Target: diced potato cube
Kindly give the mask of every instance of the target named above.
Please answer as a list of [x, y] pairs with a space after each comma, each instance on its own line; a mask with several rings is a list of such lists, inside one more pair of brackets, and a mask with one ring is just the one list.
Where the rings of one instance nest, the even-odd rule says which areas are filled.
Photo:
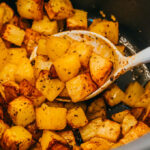
[[11, 63], [17, 65], [22, 61], [22, 59], [26, 58], [27, 57], [27, 53], [25, 48], [12, 48], [8, 49], [8, 59], [9, 63]]
[[3, 24], [8, 23], [13, 17], [14, 13], [13, 9], [4, 2], [3, 1], [0, 5], [0, 8], [4, 8], [4, 13], [3, 20]]
[[75, 77], [67, 82], [66, 85], [67, 90], [73, 102], [77, 102], [81, 101], [90, 94], [95, 91], [97, 87], [96, 86], [91, 79], [89, 74], [82, 74], [78, 75], [77, 77]]
[[34, 72], [33, 67], [32, 67], [29, 59], [27, 58], [25, 58], [21, 60], [17, 66], [17, 69], [15, 73], [15, 78], [17, 82], [21, 82], [24, 78], [25, 79], [32, 83], [34, 82]]
[[38, 43], [37, 54], [38, 55], [48, 55], [48, 53], [46, 47], [46, 40], [47, 42], [46, 38], [41, 38]]
[[67, 51], [70, 46], [70, 43], [67, 39], [60, 37], [51, 36], [51, 37], [47, 39], [46, 46], [47, 54], [52, 61], [54, 61], [58, 58], [64, 55]]
[[80, 107], [75, 107], [77, 108], [73, 108], [68, 111], [67, 116], [67, 121], [69, 125], [73, 128], [77, 128], [85, 126], [88, 122], [88, 121], [84, 112], [82, 108]]
[[38, 128], [41, 129], [59, 130], [61, 130], [65, 128], [67, 123], [66, 117], [67, 113], [67, 109], [65, 108], [52, 107], [48, 107], [46, 104], [42, 104], [42, 106], [38, 108], [36, 108], [36, 123]]
[[99, 87], [103, 85], [108, 78], [112, 70], [112, 65], [113, 67], [112, 63], [108, 60], [102, 57], [101, 56], [94, 53], [93, 53], [90, 59], [90, 64], [89, 62], [91, 76], [93, 80]]
[[4, 88], [5, 97], [6, 99], [6, 103], [8, 103], [19, 96], [20, 93], [19, 89], [19, 85], [16, 83], [12, 81], [8, 81], [3, 84]]
[[59, 58], [55, 61], [54, 62], [54, 66], [58, 76], [60, 79], [61, 80], [64, 82], [65, 82], [71, 79], [77, 75], [81, 66], [80, 63], [79, 57], [75, 54], [71, 54], [69, 55], [65, 55], [60, 58]]
[[34, 107], [31, 101], [28, 99], [22, 96], [20, 97], [19, 97], [10, 102], [8, 106], [8, 112], [15, 125], [25, 126], [31, 123], [35, 120], [35, 114]]
[[29, 28], [27, 30], [26, 28], [25, 34], [24, 43], [29, 56], [30, 56], [32, 52], [38, 44], [38, 43], [40, 39], [40, 34], [37, 32]]
[[70, 130], [66, 130], [68, 131], [62, 131], [58, 133], [58, 134], [64, 138], [70, 146], [75, 146], [76, 144], [75, 138], [73, 132]]
[[73, 16], [68, 18], [67, 21], [67, 28], [72, 30], [75, 29], [87, 29], [88, 24], [87, 21], [87, 12], [82, 10], [76, 9], [74, 10], [75, 12]]
[[125, 97], [125, 93], [115, 84], [113, 84], [104, 94], [105, 99], [107, 103], [111, 106], [114, 106], [118, 104], [122, 101], [123, 101]]
[[22, 18], [37, 20], [39, 20], [43, 18], [43, 7], [44, 1], [42, 0], [30, 0], [26, 1], [22, 0], [17, 0], [17, 11]]
[[44, 16], [42, 20], [37, 20], [39, 21], [35, 20], [34, 20], [32, 24], [32, 28], [33, 30], [45, 35], [50, 35], [54, 34], [58, 32], [58, 25], [56, 21], [54, 21], [48, 20], [50, 19], [46, 16]]
[[123, 45], [120, 45], [116, 46], [118, 50], [119, 50], [122, 55], [125, 55], [125, 46]]
[[144, 111], [144, 108], [141, 107], [137, 108], [139, 107], [135, 108], [132, 108], [131, 110], [131, 114], [137, 119], [139, 119]]
[[37, 107], [38, 106], [42, 104], [45, 100], [45, 96], [43, 96], [41, 92], [36, 89], [30, 82], [24, 79], [24, 81], [23, 79], [20, 83], [20, 89], [19, 87], [21, 95], [23, 95], [28, 98], [33, 102], [33, 105]]
[[6, 123], [5, 124], [3, 120], [0, 120], [0, 139], [2, 139], [3, 134], [9, 127]]
[[127, 114], [124, 118], [122, 124], [122, 134], [124, 135], [133, 127], [138, 123], [134, 116], [130, 114]]
[[126, 115], [130, 114], [130, 111], [129, 110], [126, 110], [119, 112], [112, 115], [111, 118], [115, 121], [119, 123], [122, 123], [123, 120]]
[[93, 47], [90, 45], [88, 45], [83, 42], [81, 42], [75, 41], [71, 43], [71, 46], [68, 51], [69, 54], [74, 54], [74, 53], [78, 55], [80, 60], [81, 65], [86, 68], [88, 67], [89, 61], [92, 53]]
[[39, 77], [36, 82], [36, 87], [49, 101], [53, 101], [60, 93], [64, 88], [65, 86], [63, 82], [58, 79], [50, 79], [49, 76], [49, 72], [47, 71], [42, 71], [39, 76]]
[[18, 46], [21, 46], [24, 39], [25, 34], [24, 30], [23, 30], [18, 27], [11, 24], [7, 24], [5, 30], [3, 31], [2, 38], [3, 38], [8, 41]]
[[40, 142], [42, 150], [48, 150], [46, 149], [57, 150], [69, 150], [67, 147], [67, 142], [64, 138], [57, 134], [53, 132], [45, 130], [43, 133], [42, 138], [41, 136]]
[[50, 19], [62, 20], [67, 18], [73, 15], [74, 11], [71, 3], [70, 0], [51, 0], [47, 3], [45, 3], [45, 9]]
[[97, 137], [93, 138], [90, 140], [82, 144], [81, 145], [82, 150], [108, 150], [112, 147], [113, 143], [109, 141], [102, 138], [98, 138]]
[[10, 149], [14, 148], [12, 149], [16, 150], [17, 148], [21, 150], [26, 150], [31, 146], [32, 142], [32, 134], [29, 132], [24, 128], [20, 126], [14, 126], [10, 128], [5, 131], [2, 139], [2, 144], [1, 144], [3, 149]]
[[141, 100], [140, 99], [141, 96], [144, 92], [144, 88], [136, 81], [137, 82], [130, 83], [127, 89], [126, 90], [125, 95], [126, 95], [124, 100], [123, 101], [123, 102], [131, 107], [134, 107], [137, 102]]
[[100, 21], [102, 20], [99, 21], [99, 19], [96, 23], [95, 22], [93, 26], [92, 24], [89, 28], [90, 31], [95, 32], [102, 35], [103, 36], [107, 38], [112, 42], [115, 44], [119, 43], [118, 42], [119, 34], [119, 26], [118, 22], [114, 22], [105, 20]]
[[150, 90], [150, 82], [149, 80], [145, 87], [145, 90]]

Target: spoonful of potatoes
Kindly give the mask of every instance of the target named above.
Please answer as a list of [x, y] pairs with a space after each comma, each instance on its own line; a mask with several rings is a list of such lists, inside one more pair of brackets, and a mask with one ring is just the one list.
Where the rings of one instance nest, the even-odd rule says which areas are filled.
[[[92, 32], [88, 31], [76, 30], [71, 30], [73, 31], [68, 31], [62, 32], [54, 35], [52, 36], [59, 37], [67, 38], [70, 40], [75, 40], [81, 42], [83, 42], [92, 47], [92, 51], [90, 54], [90, 58], [85, 52], [85, 57], [90, 60], [88, 60], [88, 69], [85, 69], [86, 64], [87, 65], [85, 61], [82, 61], [81, 64], [78, 63], [76, 58], [75, 55], [70, 56], [66, 55], [63, 56], [55, 61], [52, 60], [51, 67], [54, 66], [59, 79], [65, 83], [66, 85], [67, 91], [72, 100], [72, 102], [77, 102], [87, 100], [92, 98], [98, 95], [110, 85], [120, 76], [129, 70], [136, 66], [141, 64], [150, 62], [150, 47], [147, 48], [132, 56], [127, 57], [122, 55], [121, 53], [113, 43], [106, 38], [99, 34]], [[37, 51], [38, 47], [36, 47], [34, 51], [33, 51], [31, 55], [30, 60], [33, 60], [37, 55]], [[65, 67], [70, 65], [71, 68], [71, 63], [69, 62], [73, 62], [74, 66], [70, 69], [74, 68], [73, 72], [69, 72], [69, 68]], [[78, 71], [81, 66], [82, 65], [84, 69], [82, 69], [79, 73]], [[79, 56], [80, 57], [84, 52], [83, 53], [78, 52]], [[73, 50], [72, 54], [77, 52], [78, 51]], [[63, 67], [59, 67], [62, 65]], [[64, 73], [67, 72], [66, 74]]]

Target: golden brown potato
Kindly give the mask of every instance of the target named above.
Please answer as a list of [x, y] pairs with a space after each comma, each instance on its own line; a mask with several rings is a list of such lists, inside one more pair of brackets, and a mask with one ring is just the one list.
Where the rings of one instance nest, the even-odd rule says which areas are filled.
[[45, 104], [42, 104], [42, 106], [38, 108], [36, 108], [36, 123], [38, 128], [41, 129], [59, 130], [61, 130], [65, 128], [67, 123], [66, 117], [67, 113], [67, 109], [66, 108], [50, 107]]
[[73, 15], [74, 11], [71, 3], [70, 0], [51, 0], [47, 3], [45, 3], [45, 9], [50, 19], [62, 20], [67, 18]]
[[90, 25], [89, 29], [90, 31], [95, 32], [102, 35], [103, 36], [107, 38], [112, 42], [115, 44], [119, 43], [118, 42], [119, 34], [119, 26], [118, 22], [114, 22], [105, 20], [98, 20], [92, 25]]
[[19, 14], [22, 18], [37, 20], [39, 20], [43, 18], [43, 7], [44, 1], [42, 0], [30, 0], [26, 1], [22, 0], [17, 0], [17, 10]]
[[75, 54], [67, 54], [63, 56], [62, 57], [55, 60], [54, 62], [54, 66], [58, 76], [60, 79], [61, 80], [64, 82], [65, 82], [71, 79], [77, 75], [81, 66], [80, 63], [79, 57]]
[[3, 7], [0, 7], [0, 32], [1, 30], [3, 25], [3, 21], [5, 10]]
[[45, 100], [45, 98], [40, 91], [35, 88], [30, 82], [24, 79], [24, 80], [21, 81], [19, 86], [20, 92], [20, 94], [30, 99], [33, 103], [33, 105], [37, 107], [38, 106], [42, 104]]
[[6, 123], [5, 124], [3, 120], [0, 120], [0, 138], [1, 140], [4, 133], [9, 127]]
[[66, 86], [59, 95], [61, 97], [69, 98], [69, 96]]
[[5, 150], [11, 149], [16, 150], [18, 149], [23, 150], [27, 150], [30, 146], [32, 143], [32, 134], [29, 132], [24, 128], [20, 126], [14, 126], [10, 128], [5, 131], [3, 136], [1, 144], [3, 149], [7, 149]]
[[68, 147], [67, 145], [67, 141], [62, 137], [54, 132], [53, 132], [46, 130], [43, 132], [42, 138], [41, 136], [40, 142], [42, 149], [43, 150], [51, 149], [52, 150], [70, 150], [66, 147]]
[[25, 34], [24, 30], [23, 30], [16, 26], [11, 24], [7, 24], [6, 27], [3, 32], [2, 37], [4, 39], [18, 46], [21, 46], [24, 39]]
[[49, 20], [50, 19], [46, 16], [44, 16], [42, 20], [37, 20], [39, 21], [35, 20], [33, 21], [32, 25], [32, 29], [35, 31], [40, 33], [44, 35], [50, 35], [54, 34], [58, 32], [58, 25], [56, 21], [54, 19], [53, 21]]
[[37, 32], [29, 28], [27, 30], [26, 28], [25, 34], [24, 43], [28, 54], [30, 57], [30, 55], [35, 48], [37, 46], [40, 39], [40, 34]]
[[146, 123], [149, 127], [150, 125], [150, 106], [148, 106], [145, 110], [144, 108], [144, 112], [143, 110], [141, 117], [140, 115], [140, 120], [144, 121], [144, 123]]
[[126, 115], [130, 114], [130, 111], [129, 110], [125, 110], [123, 111], [122, 111], [118, 113], [113, 114], [111, 117], [113, 120], [119, 123], [122, 123], [123, 120]]
[[117, 105], [118, 104], [122, 101], [123, 101], [125, 97], [125, 93], [115, 84], [113, 84], [113, 85], [108, 88], [108, 89], [104, 94], [105, 99], [107, 103], [111, 106]]
[[111, 62], [108, 60], [95, 53], [93, 53], [90, 59], [90, 62], [89, 63], [91, 76], [93, 80], [99, 87], [103, 85], [109, 76], [112, 70], [112, 66], [113, 66]]
[[145, 90], [150, 90], [150, 82], [149, 80], [145, 87]]
[[87, 12], [82, 10], [76, 9], [75, 8], [74, 12], [73, 16], [72, 16], [68, 18], [67, 19], [67, 28], [71, 30], [76, 29], [87, 29], [88, 24], [87, 19]]
[[73, 128], [79, 128], [85, 126], [88, 122], [88, 121], [84, 112], [82, 108], [80, 107], [76, 107], [71, 109], [70, 109], [67, 114], [67, 121], [69, 125]]
[[81, 74], [77, 76], [67, 82], [66, 83], [66, 87], [69, 94], [73, 102], [77, 102], [81, 101], [90, 94], [95, 91], [97, 87], [96, 86], [91, 79], [89, 74]]
[[127, 114], [124, 118], [122, 124], [122, 134], [125, 135], [131, 128], [135, 126], [138, 122], [133, 115], [129, 114]]
[[44, 103], [50, 107], [64, 108], [64, 103], [56, 101], [50, 102], [51, 101], [47, 101]]
[[95, 137], [86, 142], [82, 144], [81, 145], [82, 150], [108, 150], [112, 147], [113, 143], [109, 141], [102, 138]]
[[58, 133], [58, 134], [64, 138], [70, 146], [75, 146], [76, 144], [75, 138], [73, 132], [70, 130], [66, 130], [68, 131], [62, 131]]
[[52, 61], [54, 61], [58, 58], [62, 56], [66, 53], [70, 46], [70, 42], [66, 39], [61, 37], [58, 37], [52, 36], [48, 38], [46, 44], [46, 46], [47, 54]]
[[39, 77], [36, 82], [36, 87], [49, 101], [53, 101], [61, 92], [64, 89], [65, 85], [63, 82], [58, 79], [50, 79], [49, 76], [49, 72], [47, 71], [42, 71], [39, 76]]
[[13, 121], [14, 124], [17, 125], [25, 126], [31, 123], [35, 120], [35, 113], [34, 108], [32, 102], [28, 99], [22, 96], [19, 97], [10, 102], [8, 106], [8, 112], [10, 116]]
[[12, 81], [8, 81], [3, 84], [4, 88], [5, 97], [6, 99], [6, 103], [8, 103], [19, 96], [20, 93], [19, 89], [19, 85], [16, 83]]
[[130, 83], [128, 87], [125, 92], [125, 96], [126, 95], [124, 100], [123, 101], [123, 102], [131, 107], [134, 107], [137, 102], [140, 101], [140, 98], [143, 93], [144, 93], [144, 88], [136, 81], [137, 82]]
[[68, 51], [69, 54], [77, 54], [79, 57], [81, 65], [85, 68], [87, 68], [89, 63], [89, 60], [91, 56], [93, 48], [91, 45], [88, 45], [83, 42], [73, 41], [71, 44], [71, 45]]
[[92, 120], [97, 118], [100, 117], [104, 119], [106, 118], [106, 106], [104, 100], [104, 99], [99, 97], [99, 98], [94, 99], [92, 103], [88, 106], [87, 112], [87, 116], [88, 120]]
[[29, 59], [27, 58], [25, 58], [21, 60], [17, 66], [17, 69], [15, 73], [15, 78], [17, 82], [21, 82], [24, 78], [25, 79], [32, 83], [34, 82], [34, 71]]
[[144, 111], [144, 108], [141, 107], [137, 108], [139, 107], [135, 108], [132, 108], [131, 110], [131, 114], [138, 120], [141, 116]]
[[14, 13], [13, 9], [4, 2], [0, 3], [0, 8], [3, 8], [4, 10], [3, 20], [3, 24], [8, 23], [13, 17]]
[[47, 39], [45, 38], [41, 38], [38, 42], [37, 55], [48, 55], [46, 45]]

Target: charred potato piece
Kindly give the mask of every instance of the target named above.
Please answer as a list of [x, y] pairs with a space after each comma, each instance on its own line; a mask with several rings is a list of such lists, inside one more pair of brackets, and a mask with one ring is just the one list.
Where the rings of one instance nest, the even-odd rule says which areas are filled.
[[27, 150], [30, 146], [32, 143], [32, 134], [29, 132], [24, 128], [20, 126], [14, 126], [10, 128], [5, 131], [3, 136], [1, 144], [3, 149], [11, 149], [16, 150], [18, 149], [23, 150]]
[[59, 95], [61, 97], [69, 98], [69, 96], [66, 86]]
[[50, 35], [54, 34], [58, 32], [58, 25], [56, 21], [54, 19], [53, 21], [49, 20], [50, 19], [46, 16], [44, 16], [42, 20], [37, 20], [39, 21], [35, 20], [33, 21], [32, 25], [32, 29], [35, 31], [47, 36]]
[[71, 79], [77, 75], [81, 66], [80, 63], [79, 57], [75, 54], [71, 54], [69, 55], [67, 54], [63, 56], [54, 61], [54, 66], [58, 76], [60, 79], [61, 80], [64, 82], [65, 82]]
[[54, 101], [55, 98], [60, 94], [63, 89], [64, 89], [65, 85], [63, 82], [58, 79], [50, 79], [49, 76], [49, 72], [47, 71], [42, 71], [39, 76], [39, 77], [36, 82], [36, 88], [50, 101]]
[[66, 85], [67, 90], [73, 102], [77, 102], [81, 101], [90, 94], [95, 91], [97, 87], [96, 86], [91, 79], [89, 74], [81, 74], [77, 76], [67, 82]]
[[61, 130], [65, 128], [67, 123], [66, 117], [67, 113], [67, 109], [63, 108], [54, 107], [50, 107], [45, 104], [42, 104], [42, 106], [38, 108], [36, 108], [36, 123], [38, 128], [41, 129], [59, 130]]
[[34, 107], [31, 101], [28, 99], [22, 96], [20, 97], [19, 97], [10, 102], [8, 106], [8, 112], [15, 125], [25, 126], [31, 123], [35, 120], [35, 112]]
[[70, 0], [51, 0], [47, 3], [45, 3], [45, 9], [50, 19], [62, 20], [67, 18], [73, 15], [74, 11], [71, 3]]
[[71, 30], [76, 29], [87, 29], [88, 24], [87, 19], [87, 12], [82, 10], [76, 9], [74, 11], [74, 15], [71, 17], [67, 18], [67, 28]]
[[82, 108], [80, 107], [76, 107], [71, 109], [70, 109], [67, 114], [67, 121], [69, 125], [73, 128], [79, 128], [85, 126], [88, 122], [88, 121], [84, 112]]
[[70, 47], [70, 43], [67, 39], [60, 37], [59, 37], [52, 36], [48, 38], [46, 44], [47, 55], [48, 55], [51, 60], [54, 61], [58, 58], [59, 58], [65, 54], [69, 48]]
[[1, 140], [4, 133], [9, 127], [6, 123], [5, 124], [3, 120], [0, 120], [0, 138]]
[[110, 74], [112, 70], [112, 62], [111, 62], [108, 60], [102, 57], [101, 56], [94, 53], [93, 53], [90, 59], [90, 62], [89, 63], [91, 76], [93, 80], [99, 87], [103, 85], [107, 79]]
[[30, 0], [26, 1], [22, 0], [17, 0], [17, 10], [19, 14], [22, 18], [28, 19], [39, 20], [43, 18], [43, 7], [44, 1], [42, 0]]

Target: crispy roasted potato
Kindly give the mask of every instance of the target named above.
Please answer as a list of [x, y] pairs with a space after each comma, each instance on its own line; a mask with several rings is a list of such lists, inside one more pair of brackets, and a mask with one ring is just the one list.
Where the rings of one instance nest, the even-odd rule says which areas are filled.
[[3, 8], [4, 9], [3, 20], [3, 24], [7, 23], [13, 18], [14, 14], [14, 13], [13, 9], [4, 2], [3, 2], [1, 3], [0, 4], [0, 8]]
[[37, 20], [39, 21], [35, 20], [33, 21], [32, 25], [32, 29], [35, 31], [40, 33], [44, 35], [50, 35], [54, 34], [58, 32], [58, 26], [57, 21], [53, 20], [54, 21], [48, 20], [50, 19], [46, 16], [44, 16], [42, 20]]
[[23, 95], [28, 98], [33, 102], [33, 105], [37, 107], [38, 106], [42, 104], [45, 100], [45, 96], [43, 96], [41, 92], [34, 87], [30, 82], [24, 79], [24, 80], [21, 81], [19, 87], [21, 96], [22, 95]]
[[140, 118], [144, 111], [144, 108], [141, 107], [137, 108], [139, 107], [135, 108], [132, 108], [131, 110], [131, 114], [138, 120]]
[[24, 128], [20, 126], [14, 126], [10, 128], [5, 131], [2, 139], [1, 145], [3, 149], [11, 149], [16, 150], [18, 149], [23, 150], [27, 150], [30, 146], [32, 143], [32, 134], [29, 132]]
[[70, 43], [67, 39], [60, 37], [59, 37], [52, 36], [48, 38], [46, 44], [47, 55], [48, 55], [51, 60], [54, 61], [58, 58], [59, 58], [65, 54], [69, 48], [70, 47]]
[[37, 46], [40, 39], [40, 34], [37, 32], [29, 28], [27, 30], [26, 28], [25, 35], [24, 42], [28, 55], [30, 56], [35, 47]]
[[40, 142], [42, 150], [48, 150], [46, 149], [57, 150], [69, 150], [67, 143], [67, 141], [62, 137], [54, 132], [53, 132], [46, 130], [43, 132], [42, 138], [41, 136]]
[[67, 18], [73, 15], [74, 11], [71, 3], [70, 0], [51, 0], [47, 3], [45, 3], [45, 9], [50, 19], [62, 20]]
[[54, 62], [54, 66], [58, 76], [60, 79], [61, 80], [64, 82], [65, 82], [71, 79], [77, 75], [81, 66], [80, 63], [79, 57], [75, 54], [67, 54], [63, 56], [62, 57], [55, 60]]
[[112, 42], [115, 44], [118, 44], [119, 32], [119, 26], [118, 22], [114, 22], [105, 20], [98, 20], [96, 21], [90, 25], [89, 30], [93, 32], [95, 32], [102, 35], [103, 36], [107, 38]]
[[113, 144], [113, 143], [107, 140], [102, 138], [95, 137], [86, 142], [82, 144], [81, 145], [82, 150], [109, 150]]
[[36, 108], [36, 123], [38, 128], [41, 129], [59, 130], [61, 130], [65, 128], [67, 123], [67, 119], [66, 118], [67, 114], [67, 110], [66, 108], [50, 107], [48, 105], [44, 104], [42, 104], [42, 106], [38, 108]]
[[71, 97], [71, 98], [73, 102], [77, 102], [81, 101], [90, 94], [95, 91], [97, 87], [96, 86], [91, 79], [89, 74], [81, 74], [77, 76], [70, 80], [66, 83], [66, 87], [70, 97]]
[[5, 124], [3, 120], [0, 120], [0, 138], [1, 140], [4, 133], [9, 127], [6, 123]]
[[43, 18], [43, 7], [44, 1], [42, 0], [30, 0], [26, 1], [22, 0], [17, 0], [17, 10], [19, 14], [22, 18], [28, 19], [39, 20]]
[[70, 47], [68, 51], [69, 54], [77, 54], [79, 57], [81, 65], [85, 68], [87, 68], [89, 63], [90, 58], [92, 53], [93, 47], [90, 45], [88, 45], [83, 42], [73, 41], [75, 42], [72, 42]]
[[123, 102], [131, 107], [134, 107], [137, 102], [141, 100], [140, 99], [141, 96], [144, 92], [144, 88], [136, 81], [134, 82], [129, 84], [128, 88], [126, 89], [125, 94], [126, 95], [124, 100], [123, 101]]
[[19, 97], [10, 102], [8, 106], [8, 112], [12, 120], [15, 125], [25, 126], [31, 123], [35, 120], [35, 113], [34, 108], [32, 102], [28, 99], [22, 96], [20, 97]]
[[111, 118], [115, 121], [119, 123], [122, 123], [123, 120], [126, 115], [130, 114], [130, 111], [129, 110], [126, 110], [119, 112], [112, 115]]
[[87, 12], [82, 10], [76, 9], [74, 11], [74, 15], [68, 18], [67, 19], [67, 28], [71, 30], [76, 29], [87, 29], [88, 24], [87, 19]]
[[111, 62], [108, 60], [95, 53], [93, 53], [90, 59], [90, 62], [89, 63], [91, 76], [93, 80], [99, 87], [103, 85], [107, 79], [110, 74], [112, 70], [112, 62]]
[[71, 109], [70, 109], [67, 114], [67, 121], [69, 125], [73, 128], [79, 128], [85, 126], [88, 122], [88, 121], [84, 112], [82, 108], [80, 107], [76, 107]]
[[125, 135], [131, 128], [135, 126], [138, 122], [133, 115], [129, 114], [127, 114], [124, 118], [122, 124], [122, 134]]
[[0, 32], [3, 25], [3, 21], [5, 10], [3, 7], [0, 7]]
[[104, 94], [105, 99], [107, 103], [111, 106], [117, 105], [118, 104], [123, 101], [125, 97], [125, 93], [115, 84], [113, 84], [113, 85], [108, 88], [108, 89]]
[[49, 72], [47, 71], [42, 71], [39, 76], [36, 82], [36, 87], [49, 101], [53, 101], [61, 92], [64, 89], [65, 85], [63, 82], [58, 79], [50, 79], [49, 76]]
[[69, 96], [66, 86], [59, 95], [61, 97], [69, 98]]
[[40, 38], [39, 42], [38, 42], [37, 55], [47, 55], [47, 50], [46, 46], [47, 40], [46, 38]]

